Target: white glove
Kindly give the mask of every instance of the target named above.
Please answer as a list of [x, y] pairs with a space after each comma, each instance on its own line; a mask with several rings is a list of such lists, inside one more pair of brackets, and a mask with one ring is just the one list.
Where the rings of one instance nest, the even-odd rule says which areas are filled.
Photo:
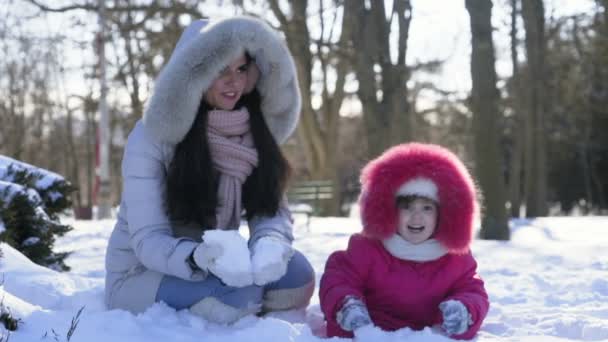
[[337, 312], [336, 316], [337, 322], [344, 331], [356, 331], [360, 328], [368, 325], [372, 325], [372, 322], [365, 304], [359, 299], [355, 297], [349, 296], [345, 298], [342, 308]]
[[[241, 287], [252, 285], [253, 279], [251, 272], [251, 267], [246, 242], [242, 237], [227, 235], [230, 233], [220, 232], [224, 236], [219, 239], [215, 236], [211, 236], [196, 247], [193, 252], [192, 257], [196, 265], [202, 269], [212, 273], [219, 278], [228, 286]], [[232, 238], [232, 243], [228, 240]]]
[[287, 271], [288, 263], [295, 251], [287, 242], [279, 238], [271, 236], [265, 236], [256, 241], [252, 248], [251, 260], [253, 276], [253, 280], [256, 285], [262, 286], [280, 279]]
[[458, 335], [467, 331], [469, 327], [473, 322], [471, 316], [466, 307], [463, 303], [457, 300], [448, 300], [439, 304], [439, 307], [443, 315], [443, 320], [442, 327], [448, 335]]
[[214, 264], [216, 264], [217, 259], [221, 257], [224, 253], [222, 245], [218, 244], [202, 242], [195, 248], [192, 254], [192, 258], [196, 265], [201, 269], [206, 271], [210, 271]]

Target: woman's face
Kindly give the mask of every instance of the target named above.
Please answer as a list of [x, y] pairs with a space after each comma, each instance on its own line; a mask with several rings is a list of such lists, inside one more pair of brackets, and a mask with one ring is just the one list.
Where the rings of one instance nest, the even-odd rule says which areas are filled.
[[433, 234], [436, 228], [438, 212], [437, 214], [437, 205], [431, 200], [423, 198], [415, 198], [415, 199], [406, 204], [402, 205], [399, 209], [399, 222], [398, 233], [407, 241], [414, 244], [418, 244], [430, 238]]
[[214, 81], [211, 86], [204, 95], [204, 98], [208, 105], [216, 109], [228, 110], [232, 110], [242, 95], [247, 82], [247, 73], [248, 63], [244, 54], [230, 63], [220, 74]]

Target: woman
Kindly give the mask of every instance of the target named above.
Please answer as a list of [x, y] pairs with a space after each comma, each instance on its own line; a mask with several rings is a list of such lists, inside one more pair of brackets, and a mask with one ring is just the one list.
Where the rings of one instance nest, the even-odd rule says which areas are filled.
[[[137, 314], [160, 300], [177, 309], [187, 309], [208, 320], [219, 323], [231, 323], [248, 314], [306, 307], [314, 289], [314, 271], [304, 256], [292, 248], [292, 221], [284, 196], [290, 166], [277, 146], [288, 138], [295, 128], [299, 116], [300, 97], [293, 59], [277, 35], [263, 22], [253, 18], [237, 17], [210, 24], [203, 20], [192, 23], [183, 33], [170, 59], [159, 76], [143, 117], [129, 135], [122, 163], [123, 191], [118, 220], [109, 241], [106, 257], [106, 303], [109, 309], [120, 308]], [[238, 230], [243, 208], [250, 228], [249, 245], [253, 276], [232, 274], [230, 269], [210, 267], [224, 252], [221, 246], [201, 241], [201, 234], [208, 229]], [[248, 278], [254, 282], [231, 286], [223, 280]]]

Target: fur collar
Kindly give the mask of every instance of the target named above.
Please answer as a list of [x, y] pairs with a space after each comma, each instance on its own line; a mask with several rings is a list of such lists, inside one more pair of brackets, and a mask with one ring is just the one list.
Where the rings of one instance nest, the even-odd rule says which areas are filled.
[[447, 254], [447, 250], [435, 239], [429, 239], [419, 244], [413, 244], [407, 241], [397, 234], [395, 234], [389, 238], [382, 241], [383, 245], [390, 254], [399, 259], [422, 262], [435, 260]]
[[176, 144], [182, 140], [192, 125], [203, 94], [211, 85], [215, 78], [226, 65], [246, 50], [253, 58], [260, 71], [260, 76], [256, 86], [261, 96], [261, 109], [271, 133], [279, 144], [285, 142], [295, 129], [301, 108], [301, 99], [294, 61], [288, 49], [277, 33], [261, 20], [248, 17], [236, 17], [202, 25], [198, 24], [193, 33], [191, 27], [187, 41], [182, 40], [156, 79], [153, 92], [147, 104], [143, 117], [144, 126], [156, 138], [165, 143]]

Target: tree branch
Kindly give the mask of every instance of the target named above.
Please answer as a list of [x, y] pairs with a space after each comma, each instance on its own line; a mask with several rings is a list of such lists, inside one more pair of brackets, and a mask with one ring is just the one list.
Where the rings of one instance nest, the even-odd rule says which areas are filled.
[[281, 10], [277, 0], [269, 0], [268, 2], [270, 5], [272, 11], [279, 21], [282, 29], [283, 30], [287, 29], [288, 25], [288, 21], [285, 15]]
[[78, 4], [60, 7], [53, 8], [41, 3], [36, 0], [25, 0], [28, 2], [37, 7], [41, 10], [45, 12], [66, 12], [74, 10], [79, 10], [98, 11], [98, 7], [99, 6], [87, 3], [83, 4]]
[[398, 18], [399, 29], [398, 48], [398, 52], [397, 65], [405, 66], [406, 62], [407, 47], [408, 47], [407, 40], [408, 42], [410, 24], [412, 19], [412, 8], [411, 4], [409, 0], [395, 0], [394, 5], [395, 13]]
[[[109, 13], [119, 12], [140, 11], [148, 12], [152, 9], [157, 10], [151, 12], [183, 12], [194, 15], [199, 16], [202, 14], [198, 11], [181, 4], [166, 6], [160, 6], [155, 3], [154, 4], [142, 5], [132, 5], [107, 7], [104, 9]], [[78, 4], [59, 7], [51, 7], [38, 0], [25, 0], [29, 3], [35, 6], [39, 9], [45, 12], [50, 12], [61, 13], [76, 10], [81, 10], [97, 12], [99, 8], [97, 4], [89, 3]]]

